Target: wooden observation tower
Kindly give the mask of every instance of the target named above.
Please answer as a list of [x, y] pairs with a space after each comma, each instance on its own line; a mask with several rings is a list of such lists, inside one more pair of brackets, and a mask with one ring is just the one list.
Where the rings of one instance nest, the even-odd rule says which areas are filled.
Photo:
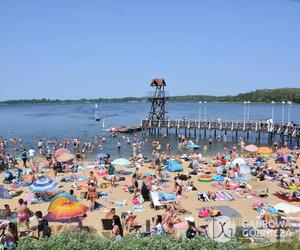
[[148, 120], [153, 121], [163, 121], [166, 119], [165, 114], [167, 113], [165, 109], [165, 106], [168, 100], [168, 98], [166, 95], [165, 88], [166, 84], [164, 79], [163, 78], [161, 79], [153, 79], [150, 85], [154, 88], [154, 92], [152, 92], [152, 94], [148, 99], [151, 103], [151, 108], [149, 113]]

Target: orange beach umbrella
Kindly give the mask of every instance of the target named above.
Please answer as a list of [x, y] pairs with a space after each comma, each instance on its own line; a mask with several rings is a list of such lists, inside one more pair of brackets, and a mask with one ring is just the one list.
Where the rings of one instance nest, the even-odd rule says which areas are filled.
[[257, 153], [262, 154], [267, 154], [265, 155], [270, 154], [272, 153], [272, 149], [268, 147], [259, 147], [257, 151]]
[[59, 205], [54, 208], [49, 214], [52, 218], [57, 219], [64, 219], [66, 220], [82, 216], [88, 211], [88, 207], [84, 205], [77, 202], [69, 201], [71, 202], [66, 202]]

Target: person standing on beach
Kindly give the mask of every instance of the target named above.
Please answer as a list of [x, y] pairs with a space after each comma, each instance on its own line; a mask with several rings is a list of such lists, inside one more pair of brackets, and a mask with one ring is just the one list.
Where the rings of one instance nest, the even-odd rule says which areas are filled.
[[134, 193], [133, 195], [135, 199], [137, 195], [138, 190], [139, 192], [139, 187], [137, 179], [137, 175], [135, 172], [132, 177], [132, 185], [134, 188]]
[[92, 212], [95, 208], [96, 192], [96, 188], [95, 184], [93, 180], [91, 180], [88, 186], [88, 197], [90, 201], [91, 205], [90, 204], [90, 209]]
[[115, 167], [110, 163], [109, 162], [108, 170], [108, 174], [110, 182], [111, 182], [111, 186], [114, 187], [115, 185]]
[[38, 142], [38, 150], [40, 155], [42, 155], [42, 152], [43, 144], [41, 140], [41, 138]]
[[97, 180], [96, 176], [94, 176], [94, 172], [92, 171], [90, 171], [89, 175], [90, 173], [90, 177], [89, 177], [87, 182], [88, 184], [88, 185], [93, 182], [95, 185], [96, 187], [98, 183]]
[[28, 155], [26, 150], [25, 147], [21, 155], [21, 158], [23, 162], [23, 165], [26, 169], [27, 167], [27, 163]]
[[23, 228], [23, 225], [25, 225], [25, 229], [28, 230], [29, 228], [29, 210], [24, 202], [24, 200], [20, 198], [18, 202], [19, 206], [16, 210], [17, 210], [17, 214], [19, 226], [21, 228]]
[[58, 168], [59, 170], [59, 164], [55, 156], [53, 159], [52, 167], [55, 179], [56, 177], [57, 179]]

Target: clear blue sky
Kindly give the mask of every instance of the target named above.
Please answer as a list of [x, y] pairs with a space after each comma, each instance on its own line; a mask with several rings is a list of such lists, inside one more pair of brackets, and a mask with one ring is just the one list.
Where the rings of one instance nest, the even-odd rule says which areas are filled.
[[182, 0], [118, 0], [96, 1], [56, 0], [18, 0], [2, 0], [0, 6], [0, 99], [23, 98], [65, 98], [143, 96], [150, 90], [149, 83], [153, 77], [165, 77], [171, 95], [194, 94], [208, 94], [217, 95], [234, 94], [259, 88], [292, 87], [300, 87], [300, 1], [294, 0]]

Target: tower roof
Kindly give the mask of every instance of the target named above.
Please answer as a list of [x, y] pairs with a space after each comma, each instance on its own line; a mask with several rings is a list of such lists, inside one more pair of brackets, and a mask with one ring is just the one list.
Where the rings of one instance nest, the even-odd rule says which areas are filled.
[[154, 78], [151, 83], [150, 86], [166, 86], [166, 84], [164, 78]]

